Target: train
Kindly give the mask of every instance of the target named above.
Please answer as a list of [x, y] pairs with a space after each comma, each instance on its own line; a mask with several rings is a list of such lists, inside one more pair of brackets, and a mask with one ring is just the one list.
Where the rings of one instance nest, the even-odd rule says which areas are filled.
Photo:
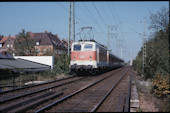
[[89, 72], [93, 75], [94, 75], [99, 72], [99, 73], [105, 71], [111, 70], [117, 68], [123, 67], [125, 65], [124, 60], [116, 56], [107, 49], [107, 47], [101, 44], [94, 40], [80, 40], [76, 42], [74, 42], [72, 43], [71, 48], [71, 58], [69, 68], [70, 66], [71, 72], [72, 74], [76, 74], [77, 75], [79, 73]]

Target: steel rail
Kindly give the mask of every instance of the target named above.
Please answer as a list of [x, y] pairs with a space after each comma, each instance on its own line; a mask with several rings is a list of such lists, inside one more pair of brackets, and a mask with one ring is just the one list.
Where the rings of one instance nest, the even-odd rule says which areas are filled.
[[132, 80], [132, 76], [131, 74], [130, 78], [128, 90], [128, 95], [127, 95], [124, 107], [123, 112], [130, 112], [130, 104], [131, 90], [131, 86]]
[[24, 97], [29, 95], [38, 93], [46, 90], [58, 87], [71, 83], [82, 79], [83, 79], [87, 78], [85, 77], [75, 80], [73, 80], [69, 82], [64, 83], [57, 85], [49, 87], [48, 87], [41, 89], [28, 93], [21, 95], [13, 97], [9, 99], [7, 99], [0, 101], [0, 105], [1, 104], [5, 102], [6, 102], [19, 98]]
[[111, 92], [119, 82], [124, 76], [127, 72], [128, 72], [129, 68], [126, 70], [127, 71], [123, 73], [121, 77], [112, 87], [106, 94], [98, 103], [99, 104], [94, 105], [96, 106], [89, 112], [96, 112], [101, 105]]
[[[5, 91], [0, 92], [0, 94], [2, 94], [12, 92], [19, 90], [25, 89], [28, 88], [35, 87], [41, 85], [50, 84], [51, 83], [60, 81], [69, 79], [74, 77], [76, 76], [70, 76], [72, 77], [63, 78], [58, 80], [54, 80], [47, 82], [33, 85], [25, 85], [24, 87], [20, 88], [13, 89]], [[3, 85], [3, 87], [4, 87], [4, 86]]]
[[44, 107], [36, 111], [35, 113], [46, 112], [44, 111], [48, 110], [54, 106], [68, 99], [68, 98], [72, 98], [70, 97], [74, 96], [79, 93], [89, 88], [90, 87], [91, 87], [100, 82], [110, 77], [114, 74], [118, 73], [120, 71], [118, 70], [115, 72], [110, 74], [106, 77], [102, 79], [101, 79], [94, 83], [83, 88], [78, 90], [78, 91], [73, 92], [73, 93], [62, 98]]
[[50, 100], [61, 96], [62, 94], [63, 96], [63, 92], [58, 93], [57, 91], [57, 93], [47, 92], [46, 95], [43, 95], [41, 94], [37, 96], [33, 97], [30, 98], [25, 100], [26, 101], [20, 102], [16, 102], [16, 104], [11, 105], [13, 106], [7, 106], [5, 109], [4, 107], [1, 111], [0, 109], [0, 112], [4, 113], [3, 112], [5, 113], [6, 112], [16, 113], [19, 112], [25, 112], [25, 111], [30, 109], [41, 104], [46, 102]]

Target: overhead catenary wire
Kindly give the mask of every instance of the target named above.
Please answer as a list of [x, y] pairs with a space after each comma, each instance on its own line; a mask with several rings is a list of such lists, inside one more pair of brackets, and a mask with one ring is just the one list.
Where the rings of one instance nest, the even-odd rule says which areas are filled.
[[[103, 32], [105, 33], [103, 29], [97, 20], [95, 19], [94, 14], [91, 13], [91, 12], [84, 2], [82, 2], [82, 3], [86, 10], [89, 14], [91, 19], [95, 21], [96, 22], [98, 26], [102, 31]], [[106, 39], [101, 35], [100, 35], [99, 39], [100, 38], [104, 41], [106, 42], [107, 41], [103, 39]], [[103, 38], [100, 37], [102, 36]]]
[[121, 22], [118, 15], [115, 7], [114, 6], [113, 1], [112, 3], [113, 8], [115, 11], [115, 13], [119, 23], [120, 29], [122, 33], [121, 32], [123, 39], [124, 37], [124, 35], [122, 31], [122, 27]]
[[[76, 18], [87, 26], [88, 26], [90, 25], [86, 24], [87, 23], [83, 21], [75, 15], [75, 19]], [[57, 2], [59, 6], [60, 6], [65, 9], [65, 10], [69, 12], [69, 10], [62, 5], [58, 2]]]
[[108, 25], [107, 25], [100, 14], [100, 13], [93, 2], [92, 3], [96, 11], [103, 23], [106, 27], [106, 29]]
[[122, 46], [126, 52], [125, 48], [126, 50], [126, 44], [123, 30], [122, 29], [122, 25], [119, 17], [115, 7], [114, 6], [114, 2], [112, 2], [112, 6], [115, 12], [115, 14], [117, 18], [119, 25], [121, 33], [124, 43]]
[[108, 8], [109, 8], [112, 15], [117, 25], [118, 25], [118, 24], [113, 12], [112, 11], [112, 10], [108, 2], [107, 1]]
[[[76, 18], [86, 25], [87, 26], [91, 26], [87, 24], [75, 15], [75, 19]], [[57, 2], [59, 6], [60, 6], [66, 10], [68, 12], [70, 11], [62, 5], [58, 2]], [[97, 23], [100, 27], [103, 31], [102, 27], [98, 24], [98, 23], [97, 21]], [[85, 3], [84, 6], [86, 7]], [[90, 12], [89, 9], [88, 11]], [[88, 9], [88, 8], [87, 7], [87, 9]]]
[[83, 3], [83, 4], [86, 9], [93, 19], [96, 20], [96, 22], [101, 30], [104, 32], [103, 28], [102, 28], [95, 18], [94, 17], [92, 13], [91, 14], [91, 10], [90, 12], [89, 10], [84, 2]]
[[81, 10], [87, 14], [89, 18], [95, 22], [96, 22], [100, 29], [104, 32], [104, 31], [97, 21], [90, 12], [86, 5], [83, 3], [83, 4], [86, 9], [85, 11], [82, 7], [79, 7], [79, 5], [77, 5]]
[[101, 3], [100, 1], [100, 4], [103, 10], [105, 15], [106, 15], [105, 18], [106, 16], [109, 21], [108, 22], [112, 23], [111, 19], [110, 21], [110, 17], [111, 16], [107, 15], [107, 13], [105, 9]]

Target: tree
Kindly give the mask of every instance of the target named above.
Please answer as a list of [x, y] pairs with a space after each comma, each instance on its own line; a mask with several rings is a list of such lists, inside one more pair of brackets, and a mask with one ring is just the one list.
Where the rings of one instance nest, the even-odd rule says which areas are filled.
[[22, 30], [18, 35], [15, 41], [14, 40], [14, 44], [15, 54], [18, 55], [23, 56], [27, 56], [36, 55], [37, 54], [36, 50], [34, 46], [35, 46], [35, 41], [34, 40], [30, 38], [30, 36], [28, 32], [26, 34], [24, 29], [22, 29]]
[[[162, 9], [155, 14], [152, 14], [150, 15], [151, 23], [149, 27], [151, 29], [155, 30], [155, 31], [152, 38], [151, 38], [146, 42], [147, 48], [146, 53], [147, 51], [146, 64], [146, 72], [144, 78], [146, 79], [151, 78], [153, 83], [153, 93], [158, 97], [166, 97], [170, 94], [169, 73], [169, 32], [169, 10], [163, 7]], [[141, 65], [139, 61], [142, 59], [141, 54], [138, 54], [138, 55], [135, 60], [135, 64], [134, 65], [136, 70], [140, 73], [141, 71], [140, 67]], [[142, 48], [141, 49], [142, 51]], [[138, 64], [140, 65], [137, 65]]]
[[[151, 78], [155, 78], [156, 74], [159, 74], [163, 76], [169, 74], [169, 37], [169, 10], [168, 10], [164, 7], [163, 7], [155, 14], [150, 13], [150, 20], [151, 22], [149, 28], [155, 30], [154, 34], [153, 35], [146, 43], [147, 46], [146, 50], [147, 54], [146, 59], [146, 69], [144, 77], [146, 79]], [[134, 61], [134, 66], [135, 68], [139, 73], [140, 74], [142, 70], [141, 71], [142, 62], [141, 64], [142, 58], [142, 53], [141, 55], [142, 47], [141, 50], [138, 54], [138, 55]]]
[[150, 18], [151, 22], [149, 28], [149, 29], [153, 29], [157, 31], [161, 30], [165, 30], [169, 22], [169, 11], [165, 6], [161, 6], [163, 7], [155, 14], [154, 14], [150, 12]]

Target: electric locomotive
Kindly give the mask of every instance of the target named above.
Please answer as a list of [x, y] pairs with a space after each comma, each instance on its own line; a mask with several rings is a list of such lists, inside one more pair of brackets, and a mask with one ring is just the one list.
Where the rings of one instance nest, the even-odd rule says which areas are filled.
[[94, 75], [96, 74], [96, 72], [103, 70], [107, 70], [117, 68], [124, 66], [124, 60], [123, 60], [109, 52], [105, 46], [93, 40], [80, 40], [80, 41], [72, 43], [71, 50], [71, 55], [70, 68], [72, 73], [76, 73], [81, 72], [83, 73], [84, 71], [89, 72]]

